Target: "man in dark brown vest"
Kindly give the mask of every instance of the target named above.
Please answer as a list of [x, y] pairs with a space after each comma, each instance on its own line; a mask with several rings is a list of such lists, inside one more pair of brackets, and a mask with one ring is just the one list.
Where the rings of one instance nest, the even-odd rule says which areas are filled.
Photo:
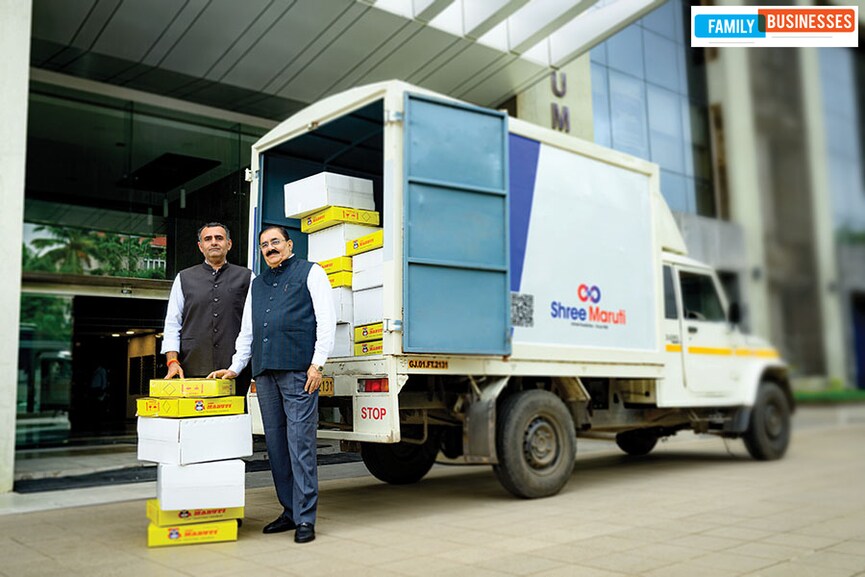
[[[165, 378], [204, 377], [215, 369], [230, 365], [235, 349], [235, 341], [240, 329], [243, 309], [252, 275], [249, 269], [226, 262], [227, 255], [232, 246], [229, 230], [225, 225], [211, 221], [198, 230], [198, 248], [204, 256], [204, 262], [181, 271], [174, 280], [166, 314], [162, 351], [166, 356], [168, 369]], [[246, 369], [236, 379], [236, 395], [245, 395], [249, 386], [250, 370]]]

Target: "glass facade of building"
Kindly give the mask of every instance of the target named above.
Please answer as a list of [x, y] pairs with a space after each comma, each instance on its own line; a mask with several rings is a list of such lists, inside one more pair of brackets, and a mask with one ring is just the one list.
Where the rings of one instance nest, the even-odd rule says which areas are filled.
[[592, 97], [595, 142], [658, 163], [661, 168], [661, 190], [672, 210], [716, 217], [717, 211], [714, 193], [705, 73], [702, 61], [704, 50], [688, 48], [689, 37], [686, 33], [688, 3], [670, 1], [591, 50]]
[[[121, 436], [134, 430], [134, 400], [145, 391], [144, 382], [164, 369], [159, 349], [168, 288], [176, 272], [202, 260], [196, 245], [196, 231], [204, 222], [219, 221], [230, 227], [234, 245], [229, 260], [246, 265], [248, 186], [242, 175], [249, 163], [251, 146], [266, 129], [56, 85], [33, 82], [29, 105], [17, 415], [17, 443], [19, 448], [88, 441], [96, 437]], [[148, 289], [148, 298], [138, 297], [141, 288]]]
[[865, 241], [865, 172], [863, 168], [863, 151], [859, 133], [861, 125], [860, 112], [861, 99], [857, 101], [857, 88], [854, 52], [849, 49], [838, 48], [819, 50], [823, 102], [830, 187], [833, 192], [834, 222], [842, 235], [862, 236]]

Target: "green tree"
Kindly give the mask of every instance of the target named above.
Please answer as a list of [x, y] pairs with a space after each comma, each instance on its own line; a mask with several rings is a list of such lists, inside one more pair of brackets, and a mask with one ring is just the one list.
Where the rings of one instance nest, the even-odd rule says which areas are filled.
[[71, 342], [72, 334], [72, 298], [66, 297], [26, 294], [21, 294], [21, 312], [20, 321], [21, 325], [30, 324], [34, 325], [34, 336], [40, 340], [63, 341]]
[[51, 234], [54, 238], [35, 238], [31, 243], [36, 250], [48, 249], [41, 257], [52, 264], [55, 271], [63, 273], [78, 274], [83, 274], [92, 263], [92, 254], [95, 246], [93, 232], [75, 228], [49, 225], [36, 227], [37, 232], [45, 231]]
[[30, 272], [50, 272], [55, 270], [55, 269], [51, 262], [39, 255], [32, 249], [25, 244], [22, 244], [22, 270]]
[[156, 269], [147, 269], [144, 264], [148, 259], [164, 261], [164, 248], [152, 246], [152, 239], [147, 237], [101, 234], [97, 234], [94, 238], [95, 249], [94, 256], [100, 266], [93, 270], [93, 274], [103, 274], [111, 276], [142, 278], [165, 278], [164, 268]]

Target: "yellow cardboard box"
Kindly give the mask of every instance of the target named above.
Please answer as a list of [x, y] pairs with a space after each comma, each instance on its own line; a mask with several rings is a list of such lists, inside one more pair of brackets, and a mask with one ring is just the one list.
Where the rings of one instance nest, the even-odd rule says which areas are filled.
[[240, 396], [227, 396], [229, 397], [207, 398], [173, 397], [163, 398], [146, 397], [137, 399], [137, 415], [145, 417], [186, 417], [209, 416], [243, 414], [245, 398]]
[[381, 340], [368, 342], [360, 343], [354, 345], [354, 356], [361, 356], [381, 354], [383, 350], [383, 341]]
[[383, 323], [376, 323], [372, 324], [360, 326], [354, 328], [354, 342], [357, 343], [379, 340], [383, 339]]
[[346, 242], [346, 255], [350, 256], [370, 251], [383, 246], [383, 230], [379, 230], [371, 234]]
[[336, 206], [332, 206], [323, 210], [307, 216], [301, 219], [301, 231], [305, 233], [311, 233], [341, 223], [350, 223], [374, 226], [378, 226], [380, 222], [380, 217], [379, 213], [375, 211], [363, 210]]
[[149, 499], [146, 503], [146, 516], [156, 527], [167, 527], [179, 525], [184, 525], [208, 522], [242, 519], [244, 515], [244, 507], [213, 508], [205, 509], [161, 510], [157, 499]]
[[147, 547], [170, 546], [216, 542], [237, 541], [238, 526], [237, 519], [184, 525], [172, 525], [161, 527], [151, 523], [148, 528]]
[[319, 262], [318, 264], [322, 267], [327, 274], [330, 274], [342, 271], [352, 271], [352, 258], [349, 257], [342, 256]]
[[330, 282], [331, 288], [346, 287], [351, 287], [352, 283], [352, 271], [341, 271], [327, 275]]
[[151, 379], [150, 384], [149, 396], [154, 397], [214, 397], [235, 395], [235, 386], [233, 380], [221, 379], [190, 378], [186, 379]]

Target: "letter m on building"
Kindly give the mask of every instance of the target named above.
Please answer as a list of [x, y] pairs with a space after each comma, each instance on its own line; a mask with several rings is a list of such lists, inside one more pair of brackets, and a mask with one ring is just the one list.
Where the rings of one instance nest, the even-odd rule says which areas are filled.
[[570, 129], [569, 108], [563, 105], [560, 109], [557, 103], [551, 103], [551, 125], [553, 129], [569, 133]]

